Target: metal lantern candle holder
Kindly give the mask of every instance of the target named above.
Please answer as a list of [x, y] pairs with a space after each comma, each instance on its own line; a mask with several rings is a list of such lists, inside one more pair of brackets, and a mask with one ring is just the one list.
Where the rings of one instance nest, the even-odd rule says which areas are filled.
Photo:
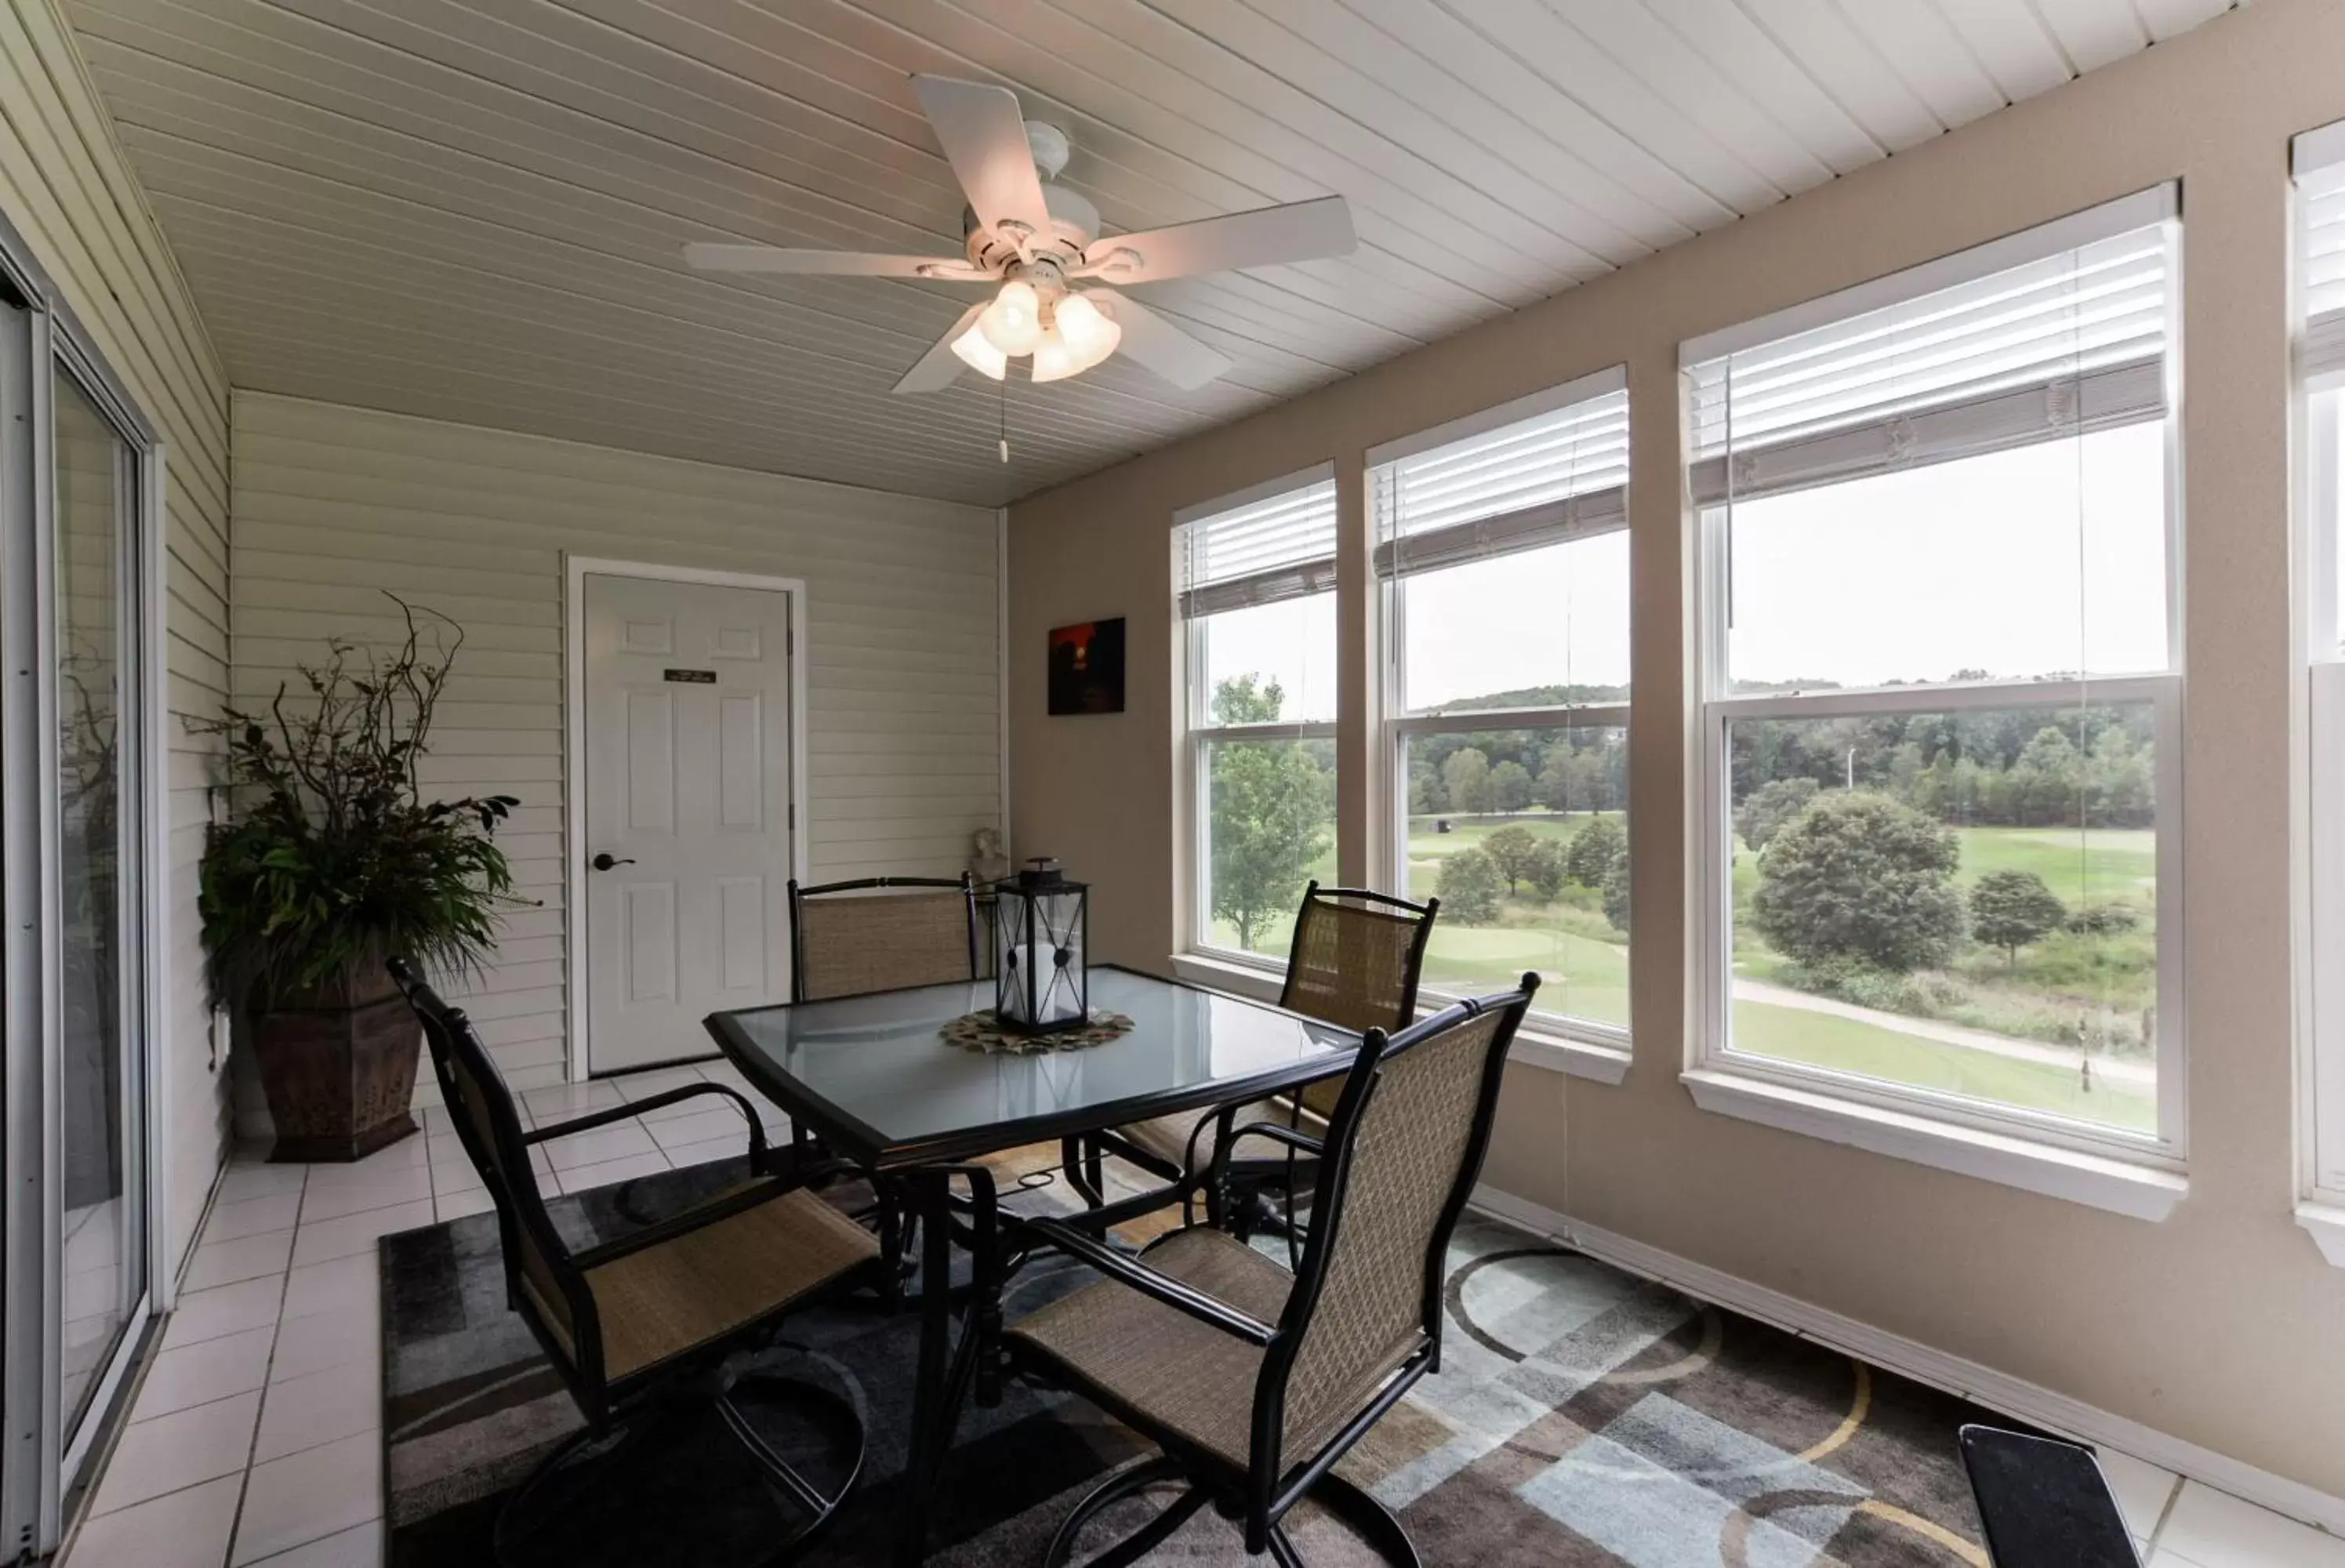
[[1055, 860], [1037, 859], [1016, 876], [996, 885], [996, 1017], [1001, 1027], [1038, 1036], [1082, 1026], [1089, 1020], [1087, 956], [1088, 885], [1065, 879]]

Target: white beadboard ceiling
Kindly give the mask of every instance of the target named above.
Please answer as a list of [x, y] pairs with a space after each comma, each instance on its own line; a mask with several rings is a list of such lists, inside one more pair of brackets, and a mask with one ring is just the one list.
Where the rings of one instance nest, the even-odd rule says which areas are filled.
[[[999, 503], [1283, 399], [1552, 294], [2167, 38], [2231, 7], [2225, 0], [67, 0], [86, 57], [237, 385], [979, 503]], [[1351, 201], [1362, 245], [1352, 258], [1136, 288], [1236, 361], [1225, 379], [1184, 394], [1118, 360], [1065, 384], [1009, 387], [1010, 464], [995, 450], [1005, 400], [976, 378], [929, 398], [892, 398], [890, 384], [975, 295], [938, 283], [688, 274], [677, 248], [694, 238], [957, 253], [962, 200], [915, 104], [911, 72], [1001, 81], [1074, 142], [1066, 175], [1122, 231], [1337, 192]]]

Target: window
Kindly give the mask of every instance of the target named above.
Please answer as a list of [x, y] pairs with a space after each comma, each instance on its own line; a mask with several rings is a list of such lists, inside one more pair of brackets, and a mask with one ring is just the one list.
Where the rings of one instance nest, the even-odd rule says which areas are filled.
[[1626, 501], [1628, 426], [1625, 377], [1615, 369], [1372, 452], [1370, 479], [1384, 601], [1391, 887], [1406, 897], [1441, 899], [1422, 984], [1433, 995], [1462, 996], [1506, 988], [1527, 969], [1541, 973], [1540, 1010], [1558, 1031], [1602, 1044], [1625, 1045], [1629, 1022], [1627, 741], [1629, 648], [1629, 560]]
[[2334, 1201], [2345, 1201], [2345, 499], [2340, 482], [2340, 430], [2345, 429], [2345, 124], [2298, 137], [2295, 154], [2300, 253], [2299, 368], [2304, 389], [2302, 524], [2305, 599], [2301, 613], [2309, 670], [2310, 781], [2311, 923], [2309, 934], [2311, 1157], [2310, 1186]]
[[2178, 791], [2180, 709], [2178, 541], [2168, 417], [2175, 240], [2170, 192], [2159, 189], [1687, 347], [1694, 501], [1700, 511], [1700, 828], [1704, 978], [1699, 1065], [2157, 1163], [2181, 1154]]
[[1268, 962], [1284, 960], [1306, 883], [1335, 883], [1336, 662], [1335, 482], [1325, 467], [1183, 513], [1177, 518], [1181, 613], [1186, 632], [1193, 895], [1190, 941], [1193, 947]]

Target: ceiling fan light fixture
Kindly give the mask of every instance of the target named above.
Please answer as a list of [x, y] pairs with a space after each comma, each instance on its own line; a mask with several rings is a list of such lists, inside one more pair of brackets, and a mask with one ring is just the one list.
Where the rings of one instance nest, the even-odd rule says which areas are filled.
[[1053, 326], [1073, 359], [1075, 371], [1085, 370], [1103, 361], [1114, 352], [1122, 338], [1121, 327], [1080, 293], [1060, 299], [1053, 311]]
[[1013, 279], [1004, 284], [996, 298], [979, 318], [978, 327], [989, 342], [1002, 354], [1012, 357], [1033, 352], [1041, 334], [1041, 302], [1035, 288], [1021, 279]]
[[1006, 374], [1008, 357], [985, 336], [980, 325], [972, 325], [952, 342], [952, 352], [966, 364], [990, 379], [1001, 381]]
[[1034, 383], [1051, 382], [1078, 374], [1084, 368], [1061, 333], [1055, 327], [1042, 330], [1034, 348], [1030, 377]]

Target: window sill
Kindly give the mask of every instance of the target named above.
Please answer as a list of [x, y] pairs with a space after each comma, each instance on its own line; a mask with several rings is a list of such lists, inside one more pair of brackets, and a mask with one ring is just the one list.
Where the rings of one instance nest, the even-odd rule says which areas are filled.
[[[1595, 1044], [1538, 1028], [1535, 1023], [1526, 1023], [1510, 1047], [1508, 1061], [1614, 1086], [1622, 1082], [1631, 1063], [1629, 1049]], [[1284, 986], [1283, 972], [1201, 952], [1172, 955], [1171, 961], [1176, 976], [1189, 983], [1264, 1002], [1276, 1003]]]
[[2312, 1199], [2299, 1202], [2294, 1210], [2295, 1221], [2308, 1232], [2328, 1263], [2333, 1267], [2345, 1269], [2345, 1207]]
[[1707, 1068], [1685, 1072], [1680, 1077], [1701, 1109], [2154, 1222], [2165, 1220], [2188, 1193], [2188, 1180], [2181, 1175], [2001, 1134], [1963, 1127]]

